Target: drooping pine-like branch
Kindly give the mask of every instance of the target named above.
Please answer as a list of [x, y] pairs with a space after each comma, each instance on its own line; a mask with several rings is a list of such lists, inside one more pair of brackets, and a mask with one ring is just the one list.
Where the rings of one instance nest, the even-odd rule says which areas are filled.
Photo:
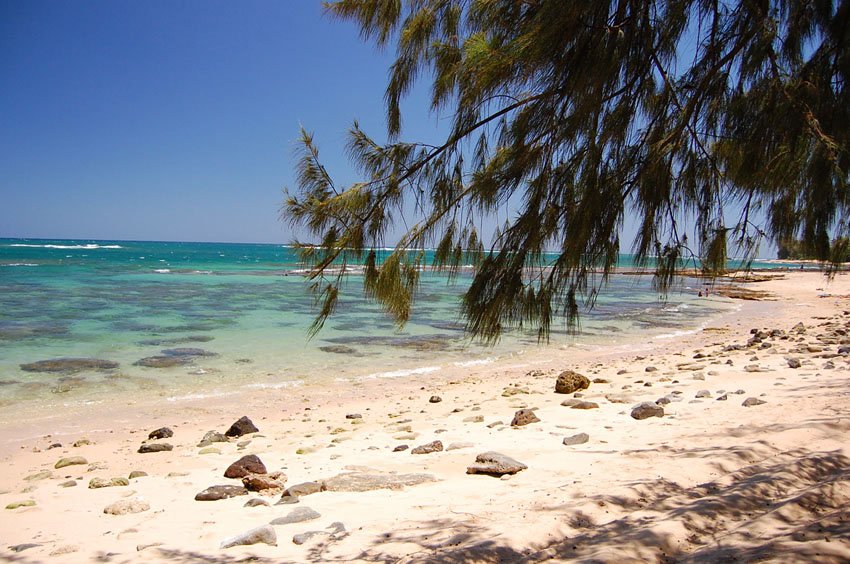
[[[364, 178], [345, 189], [336, 185], [321, 164], [312, 137], [303, 131], [297, 193], [285, 202], [282, 215], [309, 234], [313, 244], [301, 247], [320, 306], [315, 331], [333, 311], [347, 264], [365, 263], [364, 290], [401, 324], [408, 318], [422, 268], [432, 266], [454, 275], [464, 263], [476, 267], [462, 305], [470, 334], [494, 342], [506, 327], [533, 327], [545, 339], [555, 318], [577, 319], [580, 301], [591, 305], [617, 261], [625, 216], [630, 216], [639, 228], [631, 246], [641, 264], [654, 263], [656, 287], [665, 292], [688, 260], [699, 261], [708, 276], [723, 271], [730, 245], [752, 258], [762, 237], [782, 241], [800, 237], [824, 260], [829, 260], [831, 238], [847, 236], [850, 115], [847, 82], [850, 59], [850, 0], [787, 0], [720, 2], [705, 0], [566, 2], [555, 0], [343, 0], [326, 4], [329, 14], [358, 23], [364, 38], [397, 49], [385, 93], [389, 143], [377, 143], [355, 124], [350, 133], [348, 151]], [[434, 146], [400, 141], [403, 127], [400, 103], [420, 79], [431, 82], [431, 109], [452, 115], [452, 127], [444, 142]], [[483, 218], [492, 221], [510, 211], [514, 216], [486, 243], [477, 228]], [[394, 251], [381, 262], [377, 251], [403, 218], [405, 229]], [[431, 265], [424, 248], [436, 248]]]

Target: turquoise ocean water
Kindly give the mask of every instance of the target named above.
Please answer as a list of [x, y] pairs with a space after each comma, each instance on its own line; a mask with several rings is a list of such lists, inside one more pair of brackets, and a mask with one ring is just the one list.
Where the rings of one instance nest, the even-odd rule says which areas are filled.
[[[462, 275], [454, 286], [440, 275], [426, 273], [412, 319], [401, 331], [361, 294], [358, 276], [352, 277], [338, 313], [313, 340], [306, 333], [313, 316], [312, 301], [293, 250], [281, 245], [0, 239], [0, 405], [67, 405], [105, 400], [117, 394], [154, 394], [172, 400], [232, 393], [243, 388], [282, 388], [312, 382], [429, 374], [449, 364], [468, 365], [543, 350], [532, 333], [511, 332], [494, 349], [465, 340], [458, 315], [458, 299], [468, 281]], [[615, 276], [593, 310], [584, 314], [580, 336], [554, 331], [549, 346], [607, 346], [694, 330], [734, 306], [722, 298], [698, 299], [695, 293], [700, 282], [687, 280], [662, 303], [649, 286], [649, 276]], [[51, 366], [32, 364], [43, 360], [91, 357], [109, 363], [107, 368], [55, 364]]]

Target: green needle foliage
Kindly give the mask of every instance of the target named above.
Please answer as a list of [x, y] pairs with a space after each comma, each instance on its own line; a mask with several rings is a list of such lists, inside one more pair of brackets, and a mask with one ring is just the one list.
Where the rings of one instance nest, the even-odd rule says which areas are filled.
[[[591, 305], [617, 262], [622, 227], [627, 214], [639, 227], [631, 248], [643, 265], [653, 267], [655, 286], [663, 293], [689, 260], [697, 259], [707, 277], [723, 271], [729, 247], [751, 259], [763, 237], [777, 242], [801, 238], [820, 260], [830, 260], [830, 237], [847, 236], [850, 115], [847, 81], [850, 66], [850, 0], [669, 0], [665, 1], [471, 0], [343, 0], [325, 4], [330, 15], [357, 23], [365, 40], [397, 50], [386, 90], [388, 143], [377, 143], [354, 123], [347, 147], [364, 180], [348, 187], [337, 186], [322, 165], [312, 136], [303, 131], [297, 192], [284, 203], [282, 216], [312, 235], [315, 245], [301, 245], [320, 307], [315, 331], [334, 310], [347, 263], [365, 263], [364, 289], [399, 323], [407, 321], [422, 268], [433, 267], [455, 275], [462, 264], [475, 264], [474, 276], [462, 304], [470, 335], [494, 342], [506, 327], [533, 327], [544, 340], [554, 319], [576, 320], [580, 305]], [[430, 81], [431, 110], [452, 117], [451, 131], [439, 146], [402, 141], [401, 102], [417, 80]], [[504, 214], [509, 198], [522, 203], [486, 246], [475, 226]], [[403, 222], [405, 234], [385, 262], [375, 259], [387, 233]], [[426, 264], [425, 248], [436, 248], [433, 264]]]

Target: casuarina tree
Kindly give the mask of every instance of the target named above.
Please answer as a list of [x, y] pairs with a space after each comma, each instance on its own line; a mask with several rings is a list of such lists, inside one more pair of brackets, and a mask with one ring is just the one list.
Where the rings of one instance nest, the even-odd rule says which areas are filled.
[[[357, 23], [364, 39], [396, 50], [385, 93], [387, 132], [380, 143], [354, 124], [349, 133], [348, 150], [363, 179], [346, 187], [337, 184], [321, 163], [313, 137], [302, 130], [297, 190], [288, 196], [281, 214], [312, 238], [300, 247], [320, 306], [314, 330], [334, 311], [347, 263], [365, 264], [364, 290], [401, 324], [408, 319], [422, 268], [433, 267], [455, 275], [463, 264], [474, 264], [471, 282], [462, 300], [469, 333], [492, 342], [508, 327], [532, 327], [545, 339], [554, 319], [575, 320], [581, 305], [591, 305], [616, 265], [621, 246], [631, 249], [639, 263], [654, 270], [653, 284], [663, 293], [690, 258], [710, 277], [724, 268], [730, 247], [752, 259], [760, 241], [802, 240], [817, 258], [828, 261], [832, 239], [847, 235], [850, 108], [847, 80], [850, 69], [850, 0], [684, 0], [575, 2], [566, 0], [344, 0], [325, 4], [330, 15]], [[428, 84], [432, 111], [451, 116], [451, 127], [438, 144], [404, 140], [401, 102], [419, 80]], [[477, 226], [501, 217], [510, 200], [513, 211], [494, 233], [483, 236]], [[391, 254], [380, 261], [378, 251], [400, 227], [403, 233]], [[620, 241], [625, 219], [637, 227], [633, 241]]]

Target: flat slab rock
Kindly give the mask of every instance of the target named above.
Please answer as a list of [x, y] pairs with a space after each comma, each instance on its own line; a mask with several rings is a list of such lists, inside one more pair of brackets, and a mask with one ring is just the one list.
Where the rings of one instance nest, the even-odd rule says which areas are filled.
[[321, 514], [314, 510], [308, 507], [300, 507], [293, 510], [286, 515], [275, 519], [270, 522], [271, 525], [282, 525], [309, 521], [317, 519], [321, 517]]
[[340, 522], [334, 522], [323, 531], [308, 531], [304, 533], [293, 535], [292, 542], [297, 545], [301, 545], [315, 537], [321, 537], [333, 540], [340, 538], [346, 534], [346, 529], [344, 524]]
[[235, 546], [248, 545], [263, 543], [273, 546], [277, 546], [277, 538], [275, 530], [271, 525], [264, 525], [235, 536], [224, 540], [219, 547], [223, 549]]
[[150, 509], [150, 504], [146, 501], [140, 498], [128, 498], [119, 500], [105, 507], [102, 511], [106, 514], [117, 515], [133, 514], [143, 512]]
[[766, 402], [763, 400], [754, 397], [750, 397], [745, 400], [742, 404], [742, 406], [749, 407], [765, 404]]
[[501, 476], [507, 474], [515, 474], [522, 470], [527, 469], [527, 465], [503, 454], [490, 451], [478, 455], [474, 464], [470, 465], [467, 469], [467, 474], [484, 474], [496, 476]]
[[129, 486], [129, 479], [121, 477], [116, 477], [109, 479], [95, 477], [90, 480], [88, 486], [89, 489], [96, 489], [110, 487]]
[[304, 482], [290, 486], [286, 489], [283, 495], [285, 497], [296, 497], [309, 495], [323, 491], [323, 484], [315, 481], [310, 481], [308, 482]]
[[411, 450], [411, 454], [428, 454], [436, 452], [440, 452], [444, 450], [442, 442], [436, 439], [435, 441], [422, 445], [416, 447]]
[[563, 438], [563, 445], [570, 446], [584, 444], [589, 441], [589, 435], [586, 433], [579, 433], [574, 435]]
[[142, 453], [165, 452], [173, 450], [173, 445], [166, 443], [143, 443], [139, 448], [137, 452]]
[[347, 472], [321, 481], [324, 491], [353, 492], [360, 492], [383, 489], [400, 490], [407, 486], [438, 481], [433, 475], [421, 473], [403, 474], [387, 474], [352, 472]]
[[194, 499], [197, 501], [214, 501], [244, 495], [248, 495], [248, 491], [244, 486], [226, 485], [215, 485], [207, 488], [197, 494]]

